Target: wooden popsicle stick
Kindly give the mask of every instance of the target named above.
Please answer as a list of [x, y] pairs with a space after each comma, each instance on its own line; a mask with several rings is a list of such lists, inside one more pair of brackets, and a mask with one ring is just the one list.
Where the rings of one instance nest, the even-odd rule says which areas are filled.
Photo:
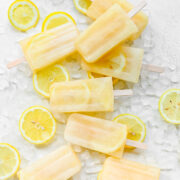
[[113, 93], [114, 91], [114, 96], [118, 97], [119, 96], [132, 96], [133, 95], [133, 91], [130, 89], [125, 89], [123, 90], [114, 90]]
[[10, 69], [20, 64], [27, 59], [24, 58], [26, 57], [21, 57], [23, 58], [20, 58], [7, 64], [7, 68]]
[[143, 64], [143, 67], [144, 69], [149, 71], [161, 73], [164, 72], [164, 68], [162, 67], [149, 64]]
[[126, 145], [135, 147], [141, 149], [147, 149], [147, 145], [143, 143], [137, 141], [129, 140], [129, 139], [126, 141]]
[[144, 8], [147, 4], [145, 0], [143, 0], [139, 3], [137, 3], [139, 4], [135, 6], [128, 14], [129, 17], [131, 18], [137, 14], [140, 10]]

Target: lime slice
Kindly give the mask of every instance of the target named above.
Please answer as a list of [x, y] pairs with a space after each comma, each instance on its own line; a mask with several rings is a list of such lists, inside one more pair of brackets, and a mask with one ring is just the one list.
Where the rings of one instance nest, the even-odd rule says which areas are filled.
[[24, 111], [20, 119], [19, 124], [20, 131], [23, 137], [28, 141], [33, 144], [41, 144], [45, 143], [54, 137], [56, 130], [56, 122], [49, 110], [41, 106], [33, 106]]
[[169, 89], [171, 90], [167, 90], [165, 93], [164, 92], [160, 98], [159, 103], [159, 111], [161, 115], [167, 122], [175, 124], [180, 124], [180, 89]]
[[39, 20], [39, 11], [37, 7], [34, 3], [29, 0], [15, 0], [10, 6], [8, 12], [8, 17], [10, 21], [11, 24], [17, 29], [21, 31], [26, 31], [36, 26]]

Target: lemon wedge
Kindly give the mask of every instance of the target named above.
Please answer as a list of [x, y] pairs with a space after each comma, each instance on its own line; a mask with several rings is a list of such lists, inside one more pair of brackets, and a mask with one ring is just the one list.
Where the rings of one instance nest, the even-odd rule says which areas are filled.
[[33, 106], [24, 111], [20, 119], [19, 124], [20, 131], [22, 136], [28, 141], [33, 144], [41, 144], [45, 143], [54, 137], [56, 130], [56, 122], [53, 116], [48, 109], [45, 108], [41, 106]]
[[0, 143], [0, 180], [3, 180], [8, 178], [12, 176], [18, 171], [20, 164], [20, 156], [18, 151], [17, 150], [17, 149], [10, 145], [5, 143]]
[[73, 0], [75, 6], [78, 11], [86, 15], [87, 11], [87, 10], [91, 4], [93, 2], [90, 0]]
[[169, 89], [171, 90], [167, 90], [165, 93], [164, 92], [160, 98], [159, 103], [159, 111], [161, 115], [167, 122], [175, 124], [180, 124], [180, 89]]
[[44, 31], [49, 30], [53, 28], [57, 27], [66, 23], [71, 22], [75, 24], [76, 24], [76, 23], [72, 16], [65, 12], [54, 12], [50, 14], [45, 18], [44, 22], [43, 20], [42, 29], [43, 33]]
[[[131, 140], [142, 142], [143, 142], [146, 136], [146, 127], [144, 123], [139, 117], [129, 114], [120, 114], [120, 115], [114, 118], [114, 121], [119, 123], [124, 124], [127, 126], [128, 130], [128, 134], [127, 138]], [[126, 146], [126, 148], [130, 148], [132, 147]]]
[[36, 26], [39, 20], [39, 11], [37, 7], [34, 3], [29, 0], [15, 0], [10, 6], [8, 10], [8, 17], [11, 24], [17, 29], [21, 31], [26, 31]]
[[70, 78], [69, 73], [63, 66], [57, 64], [46, 68], [38, 72], [33, 74], [33, 85], [36, 92], [43, 96], [47, 98], [49, 98], [49, 89], [52, 84], [56, 82], [69, 81]]

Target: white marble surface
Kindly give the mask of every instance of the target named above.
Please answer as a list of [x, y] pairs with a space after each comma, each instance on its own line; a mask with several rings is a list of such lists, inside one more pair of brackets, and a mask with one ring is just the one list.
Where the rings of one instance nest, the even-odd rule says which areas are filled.
[[[166, 123], [160, 116], [158, 109], [158, 100], [160, 95], [166, 90], [173, 87], [180, 88], [180, 19], [180, 1], [159, 0], [153, 1], [148, 0], [148, 6], [145, 10], [149, 16], [150, 22], [146, 30], [141, 38], [135, 42], [134, 46], [145, 48], [145, 52], [144, 63], [151, 63], [164, 66], [166, 68], [165, 73], [160, 74], [148, 72], [142, 69], [140, 82], [134, 86], [134, 96], [129, 98], [125, 97], [116, 100], [115, 109], [114, 113], [109, 115], [109, 120], [121, 113], [130, 113], [138, 116], [147, 124], [147, 136], [145, 141], [148, 146], [148, 150], [144, 151], [136, 150], [130, 153], [125, 153], [125, 157], [147, 164], [155, 165], [161, 168], [161, 180], [178, 180], [180, 176], [180, 126]], [[37, 27], [25, 33], [20, 32], [14, 29], [8, 21], [7, 10], [13, 0], [1, 0], [0, 7], [0, 98], [0, 142], [4, 142], [12, 144], [20, 151], [22, 163], [21, 168], [66, 142], [62, 139], [64, 126], [58, 122], [58, 129], [55, 137], [51, 143], [43, 147], [38, 147], [28, 143], [21, 136], [18, 127], [18, 121], [21, 114], [25, 109], [32, 105], [41, 105], [49, 107], [47, 100], [40, 96], [33, 90], [32, 81], [32, 74], [26, 63], [16, 68], [10, 71], [6, 69], [6, 64], [15, 59], [23, 55], [17, 41], [35, 33], [40, 32], [43, 19], [51, 12], [56, 11], [65, 11], [71, 14], [75, 19], [78, 25], [81, 30], [85, 29], [89, 20], [75, 10], [72, 0], [34, 0], [40, 11], [41, 18]], [[97, 153], [84, 150], [75, 145], [75, 149], [78, 153], [83, 163], [83, 168], [81, 172], [72, 179], [77, 180], [95, 180], [97, 172], [101, 169], [101, 165], [104, 160], [104, 156]], [[77, 68], [72, 68], [71, 63], [67, 66], [71, 71], [71, 75], [73, 79], [81, 77], [84, 73]]]

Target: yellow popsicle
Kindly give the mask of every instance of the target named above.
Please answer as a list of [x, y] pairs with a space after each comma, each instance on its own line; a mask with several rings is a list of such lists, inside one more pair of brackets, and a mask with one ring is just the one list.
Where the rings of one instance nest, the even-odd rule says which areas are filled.
[[88, 63], [92, 63], [98, 60], [105, 54], [112, 49], [112, 48], [128, 39], [130, 36], [138, 31], [137, 27], [134, 23], [128, 16], [124, 10], [117, 4], [115, 4], [110, 8], [101, 16], [93, 23], [89, 26], [89, 28], [82, 33], [77, 39], [76, 43], [76, 47], [79, 52]]
[[[125, 11], [128, 13], [129, 12], [134, 8], [132, 4], [126, 0], [94, 0], [91, 5], [88, 9], [87, 11], [87, 15], [91, 18], [96, 19], [100, 16], [108, 9], [114, 4], [116, 3], [120, 5], [123, 9]], [[148, 23], [148, 18], [146, 14], [142, 12], [139, 12], [132, 18], [133, 22], [137, 25], [138, 29], [138, 32], [130, 36], [129, 40], [134, 40], [138, 38], [140, 38], [139, 37], [147, 25]]]
[[78, 158], [73, 150], [70, 145], [65, 145], [60, 148], [37, 161], [33, 163], [27, 167], [19, 171], [18, 175], [20, 180], [66, 180], [68, 179], [77, 173], [81, 168], [81, 164]]
[[109, 111], [113, 111], [114, 100], [113, 87], [112, 78], [108, 77], [103, 77], [105, 78], [90, 79], [84, 80], [80, 80], [65, 82], [54, 83], [50, 88], [50, 101], [51, 109], [52, 111], [57, 113], [66, 112], [88, 112]]
[[139, 180], [159, 180], [160, 173], [160, 169], [158, 168], [147, 165], [141, 164], [137, 162], [130, 161], [125, 159], [117, 159], [109, 157], [110, 158], [107, 158], [104, 164], [102, 171], [99, 173], [98, 180]]
[[64, 135], [65, 139], [71, 143], [90, 149], [96, 151], [107, 154], [117, 157], [121, 158], [124, 150], [125, 142], [126, 144], [127, 132], [127, 127], [118, 123], [115, 123], [115, 122], [89, 116], [80, 114], [72, 114], [69, 118], [67, 124]]
[[24, 40], [20, 41], [20, 44], [24, 53], [24, 55], [31, 68], [33, 72], [36, 71], [41, 70], [41, 69], [46, 67], [59, 61], [65, 57], [69, 55], [75, 51], [75, 46], [74, 44], [76, 39], [79, 34], [77, 27], [72, 23], [67, 23], [63, 25], [48, 31], [42, 32], [38, 34]]
[[[122, 46], [117, 46], [107, 54], [101, 58], [98, 62], [92, 63], [87, 63], [87, 62], [83, 60], [81, 61], [81, 65], [84, 70], [112, 77], [127, 81], [134, 83], [136, 83], [139, 81], [139, 77], [141, 69], [143, 57], [144, 52], [143, 49], [130, 47]], [[124, 60], [125, 58], [126, 63], [125, 67], [121, 70], [121, 61]]]

